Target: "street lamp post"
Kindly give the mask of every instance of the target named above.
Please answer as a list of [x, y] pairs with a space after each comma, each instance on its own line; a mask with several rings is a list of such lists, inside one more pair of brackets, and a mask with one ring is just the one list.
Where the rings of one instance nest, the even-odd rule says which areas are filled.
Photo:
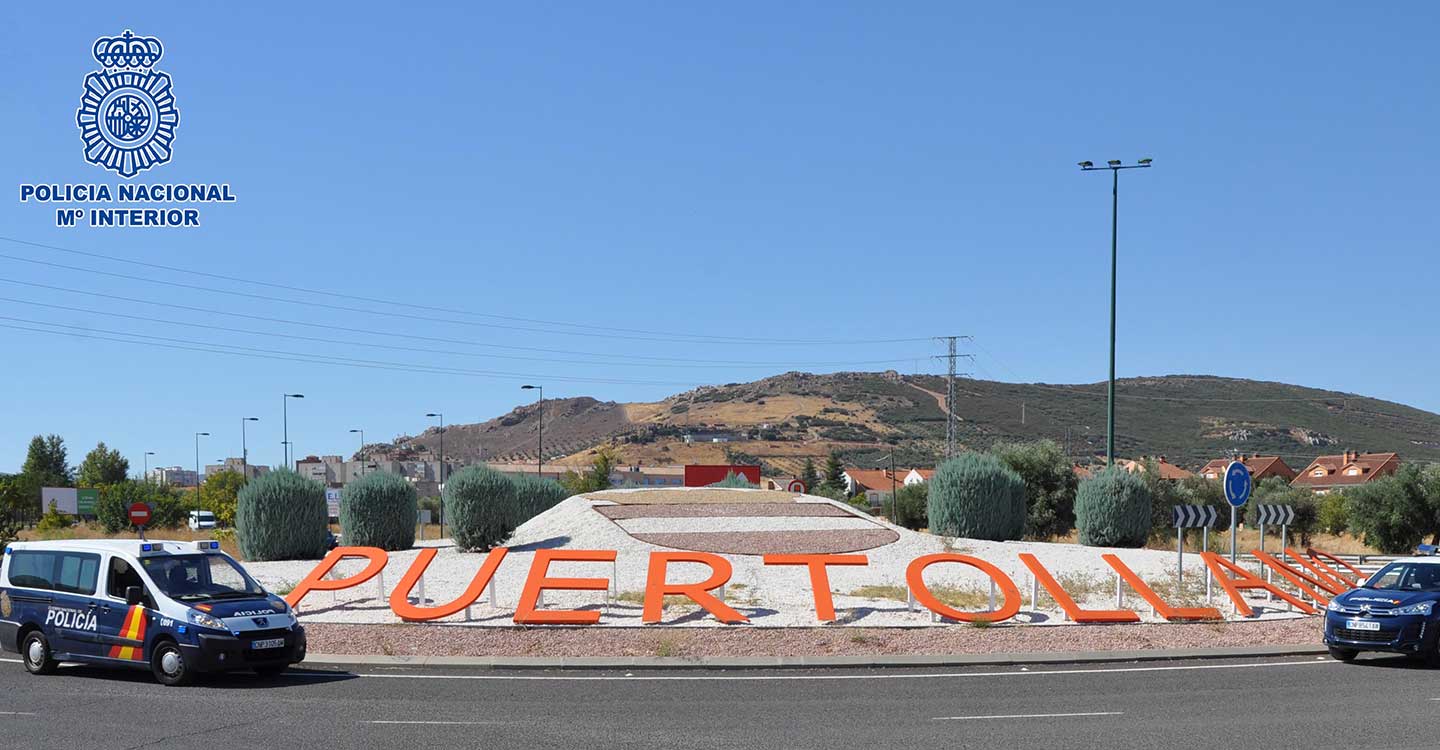
[[1110, 309], [1109, 379], [1107, 393], [1107, 467], [1114, 466], [1115, 426], [1115, 356], [1116, 334], [1116, 300], [1118, 221], [1118, 174], [1121, 169], [1146, 168], [1152, 167], [1152, 159], [1144, 158], [1131, 165], [1125, 165], [1119, 160], [1109, 160], [1105, 166], [1097, 166], [1091, 161], [1079, 161], [1079, 167], [1084, 171], [1098, 171], [1108, 169], [1112, 172], [1112, 227]]
[[148, 457], [156, 454], [152, 451], [145, 451], [143, 459], [142, 480], [144, 481], [148, 481]]
[[892, 480], [891, 511], [890, 521], [894, 524], [899, 525], [898, 512], [898, 479], [896, 469], [894, 449], [890, 449], [890, 471]]
[[201, 484], [200, 479], [199, 439], [202, 436], [210, 436], [209, 432], [195, 432], [195, 439], [196, 493], [196, 500], [198, 505]]
[[359, 450], [357, 453], [357, 459], [360, 463], [360, 473], [362, 477], [364, 474], [364, 467], [365, 459], [363, 454], [365, 445], [364, 434], [363, 429], [350, 429], [349, 433], [353, 434], [358, 433], [360, 442]]
[[[433, 412], [425, 415], [431, 418], [438, 418], [439, 422], [439, 464], [437, 472], [437, 491], [444, 483], [445, 466], [444, 443], [444, 436], [445, 430], [443, 413]], [[443, 499], [439, 509], [440, 520], [440, 537], [444, 539], [445, 524]]]
[[543, 386], [526, 384], [521, 386], [522, 390], [528, 390], [532, 389], [537, 390], [539, 395], [538, 408], [538, 430], [537, 453], [537, 477], [543, 477], [543, 407], [544, 403], [543, 392]]
[[246, 423], [252, 421], [259, 421], [258, 417], [244, 417], [242, 420], [242, 481], [248, 481], [248, 446], [246, 434]]
[[288, 439], [288, 400], [292, 398], [300, 399], [304, 398], [303, 394], [294, 394], [284, 393], [282, 400], [282, 429], [283, 439], [285, 468], [290, 468], [291, 460], [291, 450], [290, 443]]

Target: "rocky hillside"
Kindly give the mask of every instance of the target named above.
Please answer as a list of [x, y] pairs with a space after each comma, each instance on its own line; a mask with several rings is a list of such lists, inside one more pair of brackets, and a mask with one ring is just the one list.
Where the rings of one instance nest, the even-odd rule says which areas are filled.
[[[657, 464], [759, 460], [776, 474], [793, 473], [807, 456], [818, 458], [836, 449], [854, 464], [874, 464], [894, 448], [901, 464], [934, 465], [945, 449], [944, 377], [872, 373], [809, 374], [792, 372], [753, 382], [702, 387], [653, 403], [615, 403], [580, 397], [545, 402], [545, 450], [547, 459], [581, 462], [598, 443], [614, 443], [625, 460]], [[1279, 454], [1298, 468], [1316, 454], [1344, 449], [1399, 452], [1407, 459], [1440, 460], [1440, 415], [1377, 399], [1286, 384], [1204, 376], [1176, 375], [1122, 380], [1117, 385], [1117, 452], [1124, 456], [1165, 455], [1171, 462], [1192, 467], [1232, 451]], [[1068, 447], [1079, 462], [1104, 452], [1105, 384], [1078, 385], [1021, 384], [965, 379], [957, 381], [958, 440], [963, 447], [985, 448], [997, 441], [1048, 438]], [[446, 453], [470, 460], [535, 459], [538, 408], [533, 402], [485, 423], [449, 426], [445, 435]], [[401, 439], [390, 449], [397, 454], [418, 455], [435, 450], [439, 435], [433, 428], [418, 436]]]

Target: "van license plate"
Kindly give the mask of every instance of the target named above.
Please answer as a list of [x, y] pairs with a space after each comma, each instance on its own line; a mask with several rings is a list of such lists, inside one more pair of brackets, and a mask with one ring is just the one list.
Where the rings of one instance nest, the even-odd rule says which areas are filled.
[[261, 649], [281, 648], [285, 646], [285, 641], [282, 637], [277, 639], [270, 639], [256, 640], [252, 642], [252, 649], [260, 650]]
[[1381, 630], [1379, 621], [1355, 620], [1349, 620], [1346, 624], [1347, 629], [1370, 631], [1377, 631]]

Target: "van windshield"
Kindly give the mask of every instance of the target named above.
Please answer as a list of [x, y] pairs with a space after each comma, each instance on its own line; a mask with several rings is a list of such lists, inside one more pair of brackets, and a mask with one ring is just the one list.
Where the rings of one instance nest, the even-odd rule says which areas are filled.
[[263, 597], [266, 592], [244, 570], [224, 555], [193, 554], [142, 558], [141, 563], [157, 587], [170, 598], [180, 601], [196, 601], [214, 599]]

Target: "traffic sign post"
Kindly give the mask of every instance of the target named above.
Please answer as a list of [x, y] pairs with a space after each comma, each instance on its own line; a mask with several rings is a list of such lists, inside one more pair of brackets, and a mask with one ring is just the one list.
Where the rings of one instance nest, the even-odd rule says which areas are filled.
[[142, 502], [135, 502], [130, 505], [128, 509], [128, 517], [131, 524], [139, 529], [140, 538], [144, 540], [144, 531], [146, 527], [151, 519], [151, 508], [149, 504]]
[[1218, 512], [1214, 507], [1194, 505], [1178, 505], [1172, 507], [1172, 514], [1173, 522], [1177, 530], [1177, 591], [1181, 590], [1183, 582], [1183, 558], [1184, 536], [1185, 529], [1199, 527], [1205, 530], [1204, 539], [1204, 551], [1208, 551], [1208, 528], [1214, 523], [1218, 516]]
[[1230, 554], [1231, 562], [1235, 563], [1237, 559], [1237, 510], [1247, 502], [1252, 490], [1252, 480], [1249, 470], [1242, 462], [1232, 461], [1226, 468], [1223, 483], [1225, 497], [1231, 507], [1230, 530]]

